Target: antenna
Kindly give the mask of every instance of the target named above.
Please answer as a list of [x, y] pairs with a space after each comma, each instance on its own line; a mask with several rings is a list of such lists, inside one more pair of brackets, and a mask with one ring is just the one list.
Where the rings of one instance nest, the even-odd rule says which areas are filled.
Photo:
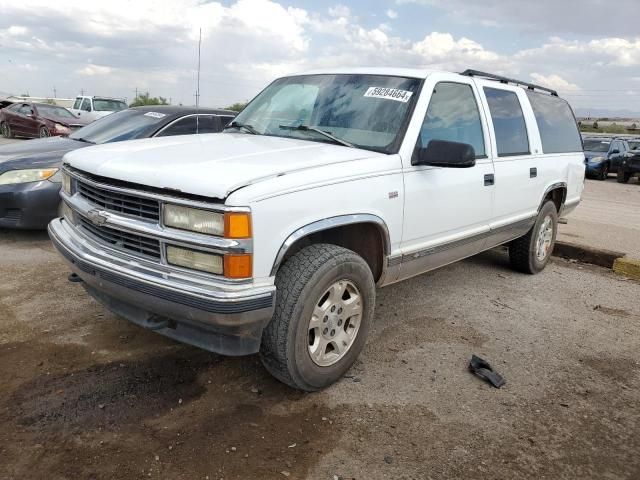
[[[200, 80], [201, 58], [201, 48], [202, 30], [200, 27], [199, 32], [198, 57], [197, 81], [196, 100], [196, 112], [199, 112], [200, 88]], [[196, 133], [199, 133], [199, 115], [196, 115]]]

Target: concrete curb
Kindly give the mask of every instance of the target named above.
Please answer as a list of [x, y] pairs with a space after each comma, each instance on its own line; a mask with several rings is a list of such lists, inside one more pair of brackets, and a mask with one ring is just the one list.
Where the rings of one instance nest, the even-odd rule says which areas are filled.
[[565, 258], [577, 260], [581, 262], [601, 266], [606, 268], [613, 269], [615, 262], [625, 256], [625, 253], [603, 249], [599, 249], [561, 241], [556, 241], [553, 253], [553, 255]]
[[640, 260], [626, 257], [616, 259], [613, 266], [613, 271], [616, 273], [632, 279], [640, 281]]

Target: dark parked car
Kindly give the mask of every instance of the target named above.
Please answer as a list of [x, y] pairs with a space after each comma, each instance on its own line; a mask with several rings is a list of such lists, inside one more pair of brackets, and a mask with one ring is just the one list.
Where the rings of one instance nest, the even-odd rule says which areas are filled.
[[16, 103], [0, 110], [0, 130], [5, 138], [11, 138], [15, 136], [31, 138], [57, 136], [67, 136], [74, 130], [83, 126], [71, 112], [65, 108], [54, 105], [35, 103]]
[[627, 183], [634, 175], [639, 175], [639, 184], [640, 182], [640, 139], [633, 139], [628, 141], [630, 151], [626, 153], [617, 172], [617, 181], [620, 183]]
[[611, 137], [588, 137], [583, 140], [586, 162], [586, 174], [590, 177], [605, 180], [610, 172], [615, 174], [625, 155], [630, 149], [626, 139]]
[[57, 217], [60, 201], [59, 194], [61, 178], [59, 171], [63, 155], [67, 152], [97, 144], [154, 137], [220, 132], [224, 126], [232, 120], [237, 113], [231, 111], [189, 107], [155, 106], [134, 108], [112, 114], [74, 132], [68, 137], [47, 138], [12, 144], [0, 147], [0, 228], [43, 229], [52, 219]]

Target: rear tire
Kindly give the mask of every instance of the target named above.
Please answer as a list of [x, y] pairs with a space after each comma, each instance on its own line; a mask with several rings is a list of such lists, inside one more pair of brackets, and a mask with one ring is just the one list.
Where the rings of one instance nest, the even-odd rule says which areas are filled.
[[340, 379], [354, 363], [364, 346], [373, 315], [375, 303], [375, 284], [372, 273], [367, 263], [354, 252], [335, 245], [325, 244], [316, 244], [303, 249], [288, 259], [276, 275], [277, 298], [274, 316], [263, 332], [260, 356], [263, 364], [270, 373], [284, 383], [294, 388], [306, 391], [315, 391], [325, 388]]
[[536, 221], [533, 227], [523, 236], [513, 241], [509, 245], [509, 251], [510, 263], [514, 269], [523, 273], [534, 274], [538, 273], [544, 269], [550, 259], [555, 243], [557, 233], [558, 215], [555, 204], [551, 201], [547, 201], [540, 210]]
[[14, 138], [14, 136], [10, 126], [7, 122], [2, 122], [1, 126], [0, 124], [0, 129], [4, 138], [10, 139]]
[[39, 137], [42, 138], [46, 138], [51, 136], [49, 131], [46, 126], [42, 126], [39, 130]]
[[620, 167], [617, 172], [617, 182], [620, 183], [628, 183], [632, 175], [628, 172], [624, 172]]

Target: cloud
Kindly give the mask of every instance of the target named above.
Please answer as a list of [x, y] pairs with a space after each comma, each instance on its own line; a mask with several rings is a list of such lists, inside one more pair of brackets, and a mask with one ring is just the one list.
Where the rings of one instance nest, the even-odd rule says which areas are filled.
[[90, 76], [101, 75], [110, 75], [113, 71], [112, 67], [90, 64], [85, 67], [81, 69], [75, 71], [80, 75]]
[[27, 27], [11, 25], [7, 30], [8, 35], [13, 36], [23, 36], [27, 34], [28, 31]]
[[391, 19], [397, 19], [398, 17], [398, 12], [392, 9], [389, 9], [385, 12], [387, 17]]
[[544, 75], [534, 72], [531, 75], [532, 80], [537, 83], [556, 90], [560, 90], [565, 92], [576, 91], [581, 90], [576, 84], [568, 82], [568, 81], [556, 74]]
[[602, 0], [538, 0], [534, 2], [527, 0], [483, 0], [482, 2], [465, 0], [396, 0], [396, 4], [400, 5], [413, 3], [439, 8], [457, 22], [501, 28], [507, 25], [515, 30], [551, 34], [577, 34], [588, 35], [633, 37], [638, 35], [638, 0], [617, 0], [613, 2], [606, 2]]

